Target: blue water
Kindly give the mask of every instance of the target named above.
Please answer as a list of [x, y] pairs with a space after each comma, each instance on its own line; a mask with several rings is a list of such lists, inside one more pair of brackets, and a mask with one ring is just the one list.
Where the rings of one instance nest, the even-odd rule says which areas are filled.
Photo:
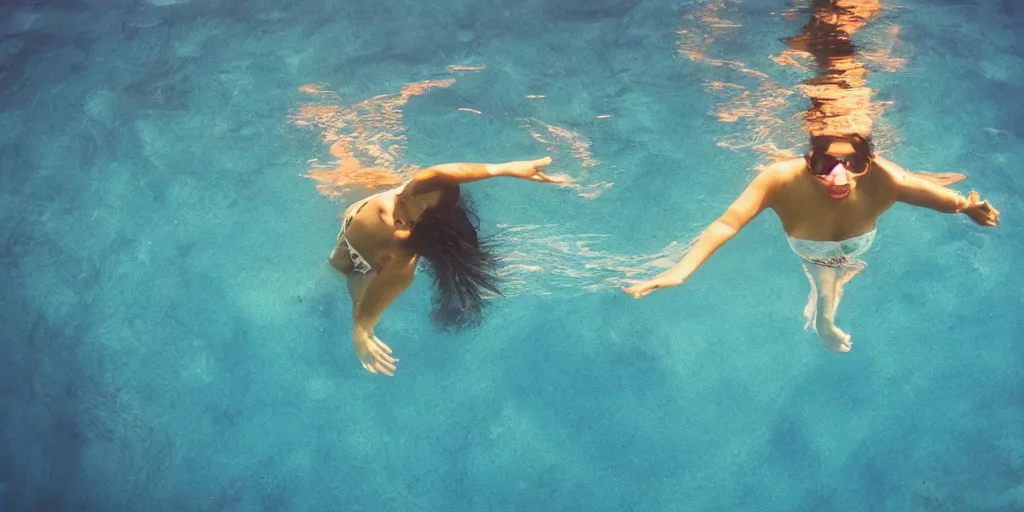
[[[1024, 249], [1022, 178], [1016, 167], [1024, 148], [1024, 8], [1011, 1], [907, 1], [887, 6], [878, 24], [901, 27], [894, 53], [907, 61], [901, 70], [871, 75], [877, 99], [894, 102], [877, 123], [892, 135], [886, 156], [911, 169], [965, 172], [959, 191], [979, 190], [1003, 212], [1000, 228], [982, 231], [967, 220], [899, 205], [882, 218], [867, 270], [849, 285], [838, 318], [856, 343], [850, 354], [832, 354], [801, 326], [808, 285], [775, 217], [758, 217], [683, 286], [636, 301], [614, 288], [623, 271], [690, 239], [717, 216], [750, 180], [762, 154], [717, 145], [746, 126], [718, 121], [708, 79], [751, 85], [731, 70], [691, 61], [676, 53], [681, 31], [705, 5], [667, 0], [483, 2], [200, 0], [23, 1], [0, 8], [0, 510], [195, 511], [412, 510], [924, 511], [1024, 510], [1024, 396], [1022, 362], [1024, 279], [1016, 256]], [[410, 99], [401, 112], [407, 144], [400, 164], [521, 159], [553, 154], [557, 169], [590, 186], [612, 182], [591, 199], [576, 190], [499, 180], [472, 185], [488, 233], [531, 225], [538, 235], [523, 243], [548, 270], [529, 273], [507, 298], [493, 301], [481, 328], [454, 335], [437, 332], [428, 323], [429, 280], [421, 279], [388, 310], [377, 332], [402, 361], [394, 379], [366, 374], [352, 355], [345, 285], [327, 264], [343, 202], [322, 197], [304, 172], [327, 151], [318, 131], [289, 121], [304, 101], [301, 85], [318, 82], [349, 106], [430, 79], [456, 82]], [[804, 21], [785, 21], [783, 0], [727, 2], [719, 15], [742, 25], [708, 47], [715, 58], [740, 61], [790, 88], [808, 75], [770, 62]], [[538, 122], [569, 129], [587, 142], [596, 165], [585, 167], [563, 140], [535, 140]], [[594, 254], [551, 247], [587, 241]], [[479, 71], [448, 71], [451, 65], [484, 67]], [[797, 94], [788, 113], [804, 108]]]

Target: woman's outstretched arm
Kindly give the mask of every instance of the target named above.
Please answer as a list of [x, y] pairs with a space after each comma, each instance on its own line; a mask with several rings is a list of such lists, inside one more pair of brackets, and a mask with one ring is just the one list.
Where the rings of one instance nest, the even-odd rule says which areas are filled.
[[414, 187], [440, 181], [448, 183], [461, 184], [496, 177], [514, 177], [538, 182], [559, 183], [569, 182], [566, 178], [549, 176], [542, 171], [552, 162], [550, 156], [540, 159], [525, 161], [518, 161], [495, 164], [481, 163], [449, 163], [436, 165], [416, 172], [411, 183]]
[[653, 290], [680, 285], [708, 259], [711, 255], [761, 212], [771, 206], [781, 176], [778, 166], [773, 166], [760, 173], [726, 211], [703, 232], [697, 242], [680, 262], [670, 269], [651, 279], [622, 289], [635, 298], [644, 297]]
[[998, 225], [999, 212], [986, 201], [979, 201], [980, 193], [973, 191], [966, 197], [954, 190], [946, 188], [916, 176], [906, 171], [894, 163], [884, 159], [884, 162], [893, 174], [897, 189], [897, 200], [901, 202], [915, 206], [923, 207], [949, 214], [964, 213], [979, 225], [986, 227], [993, 227]]

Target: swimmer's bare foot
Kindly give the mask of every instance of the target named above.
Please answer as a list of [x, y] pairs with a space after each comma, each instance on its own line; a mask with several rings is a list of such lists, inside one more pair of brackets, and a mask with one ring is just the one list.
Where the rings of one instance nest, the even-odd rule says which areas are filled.
[[852, 347], [851, 336], [840, 329], [833, 323], [827, 320], [817, 321], [816, 330], [824, 345], [829, 349], [835, 352], [849, 352]]

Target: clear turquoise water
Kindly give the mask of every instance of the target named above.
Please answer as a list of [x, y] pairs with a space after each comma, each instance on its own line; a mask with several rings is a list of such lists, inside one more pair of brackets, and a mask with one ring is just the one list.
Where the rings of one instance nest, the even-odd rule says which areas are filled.
[[[850, 354], [833, 355], [801, 327], [808, 285], [773, 216], [756, 219], [683, 287], [634, 302], [605, 279], [699, 233], [749, 181], [760, 154], [715, 145], [745, 126], [716, 121], [708, 79], [750, 84], [731, 71], [688, 61], [675, 51], [699, 4], [665, 1], [431, 2], [114, 1], [103, 3], [11, 1], [0, 7], [0, 491], [0, 510], [27, 510], [390, 510], [1024, 510], [1024, 402], [1021, 353], [1024, 280], [1020, 271], [1022, 182], [1015, 165], [1024, 147], [1021, 101], [1024, 9], [1012, 2], [905, 2], [886, 10], [878, 23], [901, 26], [896, 55], [908, 60], [900, 72], [871, 75], [878, 99], [895, 102], [879, 123], [896, 135], [886, 154], [911, 169], [966, 172], [958, 190], [980, 189], [1003, 213], [1001, 227], [983, 232], [964, 219], [898, 206], [883, 218], [868, 269], [849, 286], [838, 319], [857, 343]], [[343, 283], [327, 265], [341, 205], [319, 195], [304, 174], [308, 160], [326, 154], [316, 131], [291, 125], [305, 83], [323, 83], [348, 106], [419, 80], [451, 78], [454, 85], [410, 99], [402, 114], [408, 146], [402, 163], [514, 159], [553, 154], [562, 171], [590, 184], [614, 182], [595, 199], [578, 198], [577, 191], [502, 181], [473, 185], [487, 233], [510, 226], [541, 226], [522, 243], [549, 272], [529, 274], [510, 298], [494, 301], [482, 328], [456, 335], [439, 334], [428, 325], [428, 283], [422, 278], [390, 308], [378, 332], [403, 361], [393, 380], [366, 375], [351, 354], [348, 305]], [[740, 61], [791, 88], [807, 75], [769, 62], [803, 21], [783, 21], [781, 0], [727, 4], [721, 15], [744, 26], [710, 46], [715, 57]], [[567, 128], [585, 138], [598, 165], [584, 169], [565, 145], [538, 143], [524, 118]], [[483, 65], [483, 71], [449, 73], [449, 65]], [[593, 253], [552, 248], [589, 242]]]

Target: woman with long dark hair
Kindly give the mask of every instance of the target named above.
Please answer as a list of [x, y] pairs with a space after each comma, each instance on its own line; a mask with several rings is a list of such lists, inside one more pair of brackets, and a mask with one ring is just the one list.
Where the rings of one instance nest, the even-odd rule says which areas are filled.
[[350, 206], [345, 212], [336, 246], [330, 257], [330, 264], [346, 276], [353, 305], [353, 339], [356, 353], [365, 368], [372, 373], [394, 374], [396, 360], [388, 346], [375, 336], [374, 329], [384, 309], [413, 282], [418, 261], [421, 257], [426, 259], [435, 285], [432, 320], [444, 330], [455, 330], [479, 324], [486, 293], [500, 295], [495, 258], [487, 241], [480, 238], [478, 221], [472, 202], [459, 185], [494, 177], [514, 177], [537, 182], [564, 183], [565, 179], [548, 176], [542, 170], [551, 163], [550, 157], [537, 160], [509, 162], [501, 164], [453, 163], [438, 165], [416, 172], [410, 181], [399, 187], [368, 197]]

